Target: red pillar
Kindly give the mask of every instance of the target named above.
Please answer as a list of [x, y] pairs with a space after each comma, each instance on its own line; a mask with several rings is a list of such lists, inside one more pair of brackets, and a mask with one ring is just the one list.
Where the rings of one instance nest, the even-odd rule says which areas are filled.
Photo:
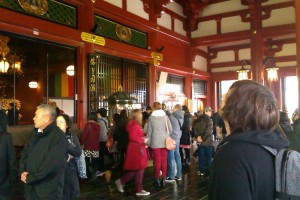
[[251, 22], [251, 32], [252, 30], [251, 39], [251, 66], [253, 76], [253, 80], [258, 82], [262, 84], [264, 84], [264, 71], [262, 61], [263, 63], [263, 48], [262, 27], [262, 14], [261, 1], [254, 0], [250, 0], [249, 3]]
[[186, 104], [188, 107], [189, 108], [193, 108], [191, 107], [193, 106], [188, 104], [192, 102], [192, 90], [193, 90], [192, 86], [193, 78], [191, 74], [188, 74], [190, 75], [186, 75], [184, 78], [184, 82], [185, 80], [184, 84], [185, 88], [184, 86], [184, 94], [185, 94], [187, 99], [186, 100]]
[[[209, 106], [213, 106], [212, 99], [211, 101], [212, 97], [212, 91], [209, 89], [207, 91], [206, 101], [205, 105]], [[207, 88], [211, 88], [213, 87], [211, 86], [212, 84], [212, 80], [210, 79], [209, 79], [207, 81]]]
[[[77, 74], [76, 73], [77, 83], [77, 115], [78, 117], [77, 122], [80, 128], [83, 128], [87, 121], [88, 111], [88, 95], [87, 97], [88, 91], [88, 84], [87, 86], [88, 78], [88, 60], [87, 58], [89, 53], [94, 53], [94, 44], [90, 43], [85, 43], [83, 47], [79, 47], [77, 50], [77, 66], [76, 70]], [[85, 0], [85, 2], [78, 10], [78, 26], [79, 30], [90, 33], [94, 26], [94, 5], [91, 0]]]
[[148, 103], [151, 107], [156, 100], [156, 85], [158, 80], [157, 73], [157, 67], [151, 64], [149, 64], [149, 74], [148, 78], [149, 76], [148, 85], [149, 87], [148, 92], [149, 90], [148, 96], [149, 100]]

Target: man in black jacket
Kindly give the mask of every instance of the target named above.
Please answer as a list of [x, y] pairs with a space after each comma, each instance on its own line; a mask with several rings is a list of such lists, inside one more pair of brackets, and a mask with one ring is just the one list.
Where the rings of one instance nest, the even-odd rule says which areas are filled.
[[45, 104], [41, 104], [37, 109], [35, 113], [35, 117], [33, 118], [35, 127], [28, 143], [24, 148], [21, 154], [20, 167], [21, 179], [25, 184], [25, 200], [31, 200], [43, 199], [52, 200], [59, 200], [63, 198], [64, 178], [66, 162], [66, 140], [65, 135], [57, 126], [54, 120], [56, 115], [54, 108]]
[[195, 120], [193, 127], [193, 132], [196, 139], [199, 145], [198, 150], [199, 170], [198, 175], [202, 176], [208, 173], [211, 165], [212, 160], [213, 144], [213, 123], [211, 118], [212, 110], [209, 106], [205, 106], [203, 110], [203, 114], [199, 116], [199, 118]]
[[1, 200], [5, 199], [6, 200], [11, 199], [13, 185], [17, 179], [17, 164], [15, 150], [12, 139], [11, 135], [7, 133], [0, 131], [0, 198]]
[[2, 102], [0, 102], [0, 131], [7, 132], [7, 126], [8, 120], [7, 116], [5, 112], [2, 108]]

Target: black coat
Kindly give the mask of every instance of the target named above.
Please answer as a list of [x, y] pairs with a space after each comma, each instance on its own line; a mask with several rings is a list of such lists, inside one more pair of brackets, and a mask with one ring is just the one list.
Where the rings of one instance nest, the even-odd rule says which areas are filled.
[[5, 112], [0, 107], [0, 131], [5, 132], [7, 132], [7, 128], [8, 118]]
[[260, 131], [248, 131], [250, 132], [237, 133], [233, 133], [226, 137], [220, 144], [225, 144], [219, 148], [214, 158], [211, 170], [209, 184], [209, 200], [268, 200], [275, 199], [275, 157], [260, 145], [262, 145], [277, 149], [281, 149], [287, 147], [289, 143], [287, 140], [280, 135], [274, 132]]
[[190, 145], [190, 140], [191, 134], [190, 136], [190, 131], [192, 120], [192, 115], [189, 113], [185, 113], [184, 116], [183, 124], [181, 128], [182, 130], [182, 135], [180, 139], [180, 144], [185, 145]]
[[24, 172], [28, 172], [25, 187], [25, 199], [30, 200], [44, 199], [51, 200], [59, 200], [63, 199], [64, 178], [66, 163], [66, 137], [64, 133], [57, 127], [55, 121], [53, 123], [47, 126], [43, 131], [43, 133], [38, 131], [36, 128], [33, 131], [28, 143], [24, 148], [21, 153], [20, 166], [20, 175]]
[[18, 123], [19, 113], [17, 109], [14, 110], [14, 108], [12, 108], [8, 110], [8, 125], [10, 126], [17, 125]]
[[126, 130], [126, 123], [128, 123], [124, 120], [122, 120], [122, 121], [116, 124], [115, 128], [115, 132], [114, 139], [117, 143], [117, 149], [120, 150], [126, 150], [128, 145], [129, 140], [128, 138], [128, 134]]
[[225, 136], [227, 134], [224, 121], [223, 120], [218, 112], [217, 112], [213, 114], [211, 118], [213, 121], [213, 134], [215, 137], [216, 138], [217, 138], [216, 129], [216, 128], [218, 125], [221, 129], [222, 127], [222, 134]]
[[79, 197], [80, 195], [80, 187], [79, 185], [77, 165], [75, 161], [74, 157], [78, 157], [81, 155], [82, 151], [80, 144], [76, 135], [67, 133], [67, 140], [68, 140], [67, 144], [67, 148], [68, 158], [70, 155], [70, 159], [66, 160], [68, 161], [66, 166], [64, 182], [64, 200], [73, 200]]
[[17, 170], [17, 164], [15, 150], [12, 140], [12, 138], [10, 134], [0, 132], [0, 200], [3, 200], [10, 199], [11, 196], [11, 192], [13, 184], [17, 179], [18, 175]]

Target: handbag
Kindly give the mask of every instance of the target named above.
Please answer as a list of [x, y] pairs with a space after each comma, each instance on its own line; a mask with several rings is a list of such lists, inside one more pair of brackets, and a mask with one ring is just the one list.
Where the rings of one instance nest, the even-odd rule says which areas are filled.
[[111, 134], [109, 129], [108, 128], [106, 121], [103, 120], [103, 119], [99, 119], [103, 121], [106, 127], [108, 137], [106, 143], [106, 147], [108, 148], [109, 152], [112, 147], [114, 143], [113, 137], [112, 134]]
[[166, 148], [169, 150], [174, 150], [176, 147], [176, 141], [174, 140], [169, 136], [166, 138]]
[[[80, 178], [85, 179], [87, 178], [86, 168], [86, 164], [85, 159], [84, 152], [81, 148], [81, 155], [77, 157], [74, 157], [74, 159], [76, 163], [77, 167], [78, 175]], [[72, 143], [74, 143], [73, 141], [73, 137], [71, 133], [71, 137]]]
[[78, 157], [74, 157], [75, 161], [77, 165], [78, 176], [83, 179], [86, 179], [87, 177], [86, 169], [86, 165], [85, 158], [83, 150], [82, 149], [81, 155]]
[[112, 134], [109, 134], [106, 142], [106, 146], [108, 149], [112, 148], [112, 147], [114, 143], [113, 137]]
[[165, 142], [166, 148], [166, 149], [170, 150], [174, 150], [176, 147], [176, 141], [171, 138], [170, 135], [167, 122], [166, 117], [165, 119], [166, 127], [167, 129], [168, 137], [167, 137]]

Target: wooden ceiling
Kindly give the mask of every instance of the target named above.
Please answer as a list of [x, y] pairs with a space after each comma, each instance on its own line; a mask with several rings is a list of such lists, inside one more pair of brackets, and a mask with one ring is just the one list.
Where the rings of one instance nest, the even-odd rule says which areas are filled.
[[[274, 4], [263, 6], [261, 6], [262, 13], [261, 16], [256, 16], [261, 14], [257, 12], [256, 5], [258, 1], [261, 4], [272, 0], [237, 0], [235, 1], [246, 7], [244, 8], [246, 9], [217, 14], [209, 16], [202, 16], [203, 9], [216, 3], [225, 2], [230, 0], [174, 0], [183, 7], [183, 11], [186, 17], [186, 23], [184, 27], [187, 32], [191, 32], [198, 29], [198, 23], [213, 20], [220, 21], [224, 18], [234, 16], [240, 16], [243, 22], [250, 22], [251, 26], [251, 30], [240, 31], [223, 34], [222, 35], [220, 27], [216, 35], [206, 36], [192, 39], [192, 46], [196, 47], [207, 46], [212, 48], [222, 48], [224, 46], [235, 46], [240, 47], [241, 44], [250, 46], [250, 39], [251, 35], [255, 29], [253, 21], [258, 20], [265, 20], [270, 18], [272, 10], [294, 6], [294, 1], [284, 1]], [[262, 34], [265, 46], [265, 51], [269, 51], [269, 54], [274, 55], [274, 52], [278, 52], [282, 44], [295, 42], [296, 38], [296, 32], [294, 24], [289, 24], [285, 25], [281, 25], [272, 27], [260, 27], [264, 30]]]

